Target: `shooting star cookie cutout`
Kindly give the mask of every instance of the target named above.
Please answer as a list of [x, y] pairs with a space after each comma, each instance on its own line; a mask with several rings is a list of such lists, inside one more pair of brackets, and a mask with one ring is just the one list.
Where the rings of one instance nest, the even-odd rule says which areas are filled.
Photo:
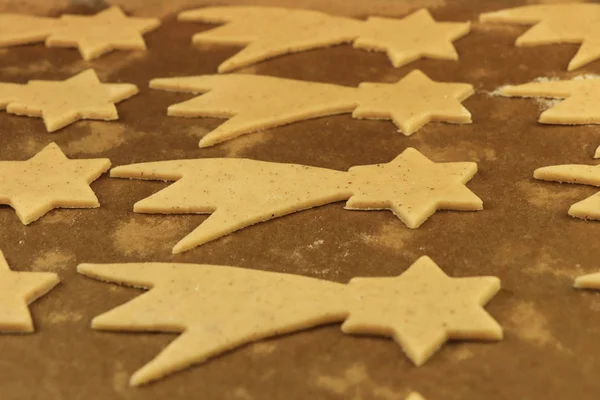
[[117, 167], [111, 170], [111, 177], [148, 180], [177, 181], [168, 187], [134, 205], [134, 212], [165, 214], [211, 214], [201, 225], [174, 246], [173, 254], [183, 252], [251, 225], [302, 210], [330, 203], [347, 200], [345, 208], [351, 210], [376, 210], [389, 209], [410, 228], [417, 228], [438, 210], [482, 210], [482, 200], [464, 185], [477, 173], [477, 163], [470, 162], [434, 163], [415, 149], [409, 148], [389, 163], [352, 167], [346, 172], [308, 166], [258, 161], [247, 159], [206, 159], [166, 161], [136, 164]]
[[[593, 186], [600, 187], [600, 165], [592, 165], [573, 164], [569, 165], [557, 165], [540, 168], [534, 171], [534, 178], [541, 180], [548, 181], [589, 185]], [[582, 219], [600, 220], [600, 192], [599, 192], [579, 202], [572, 205], [569, 209], [568, 214], [574, 217]]]
[[351, 112], [354, 118], [361, 119], [392, 120], [401, 132], [409, 136], [431, 121], [437, 121], [461, 124], [472, 123], [471, 113], [460, 103], [474, 93], [472, 85], [464, 83], [435, 82], [418, 70], [414, 70], [396, 83], [361, 83], [358, 88], [315, 82], [300, 81], [273, 77], [240, 74], [226, 75], [211, 75], [153, 79], [150, 83], [151, 88], [172, 91], [205, 94], [168, 107], [168, 115], [184, 117], [206, 117], [229, 118], [226, 122], [204, 136], [199, 143], [200, 147], [208, 147], [242, 135], [302, 120]]
[[199, 364], [248, 343], [325, 324], [340, 322], [342, 332], [350, 334], [378, 335], [390, 337], [401, 346], [407, 357], [417, 366], [422, 365], [449, 340], [476, 340], [497, 341], [503, 338], [502, 328], [483, 308], [500, 289], [500, 280], [495, 277], [472, 277], [450, 278], [430, 258], [425, 256], [419, 259], [403, 273], [396, 277], [354, 278], [345, 284], [296, 275], [226, 266], [164, 263], [100, 264], [80, 264], [77, 272], [95, 279], [150, 290], [145, 294], [92, 319], [92, 329], [122, 331], [182, 332], [179, 336], [151, 361], [133, 374], [129, 384], [136, 386], [148, 383], [195, 364]]
[[585, 3], [581, 4], [571, 3], [573, 4], [553, 4], [533, 5], [513, 8], [482, 14], [479, 21], [486, 22], [510, 23], [529, 25], [535, 25], [516, 40], [516, 46], [521, 47], [552, 44], [553, 43], [570, 43], [581, 44], [578, 51], [568, 64], [568, 70], [571, 71], [588, 64], [600, 58], [600, 4]]
[[386, 52], [394, 66], [398, 67], [424, 57], [436, 59], [457, 60], [458, 54], [452, 42], [466, 35], [470, 30], [470, 22], [436, 22], [427, 9], [422, 9], [402, 19], [371, 17], [364, 21], [349, 18], [332, 16], [318, 11], [269, 7], [245, 6], [229, 6], [225, 7], [210, 7], [181, 12], [178, 16], [179, 21], [197, 21], [209, 23], [217, 23], [225, 25], [193, 35], [192, 41], [196, 44], [224, 44], [244, 46], [242, 50], [219, 65], [218, 72], [227, 72], [281, 55], [352, 42], [355, 48]]

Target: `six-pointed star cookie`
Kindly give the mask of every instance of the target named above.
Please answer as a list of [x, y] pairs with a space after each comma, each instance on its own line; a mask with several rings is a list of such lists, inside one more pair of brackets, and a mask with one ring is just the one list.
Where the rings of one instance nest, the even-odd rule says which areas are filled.
[[523, 24], [537, 24], [517, 39], [516, 43], [518, 47], [541, 45], [553, 43], [582, 43], [579, 49], [568, 65], [569, 72], [600, 58], [600, 4], [554, 4], [552, 5], [535, 5], [520, 7], [482, 14], [479, 19], [483, 22], [501, 22]]
[[[580, 165], [574, 164], [572, 165], [559, 165], [540, 168], [534, 171], [534, 178], [546, 181], [554, 181], [562, 183], [572, 183], [590, 185], [600, 187], [600, 165]], [[600, 192], [572, 205], [569, 209], [569, 215], [583, 219], [587, 219], [600, 220]]]
[[53, 132], [81, 119], [114, 120], [119, 119], [115, 104], [136, 94], [138, 90], [134, 84], [107, 84], [101, 83], [93, 69], [89, 69], [63, 81], [41, 81], [33, 80], [24, 85], [20, 85], [0, 82], [0, 109], [5, 108], [8, 113], [37, 117], [42, 117], [48, 132]]
[[245, 6], [228, 6], [226, 7], [210, 7], [186, 11], [179, 14], [179, 20], [215, 23], [226, 23], [223, 26], [194, 35], [192, 42], [196, 43], [245, 45], [245, 48], [219, 66], [219, 72], [225, 72], [280, 55], [338, 44], [354, 42], [355, 48], [387, 52], [394, 66], [398, 67], [422, 57], [454, 60], [459, 57], [451, 42], [469, 33], [470, 23], [437, 23], [426, 9], [422, 9], [402, 19], [371, 17], [365, 22], [349, 18], [332, 16], [318, 11], [269, 7]]
[[190, 117], [214, 117], [230, 119], [203, 137], [200, 142], [200, 147], [208, 147], [245, 134], [306, 119], [351, 112], [354, 118], [363, 119], [392, 120], [404, 134], [410, 135], [432, 120], [454, 123], [471, 123], [471, 114], [460, 103], [474, 92], [471, 84], [435, 82], [418, 70], [414, 70], [395, 84], [363, 83], [357, 88], [314, 82], [300, 81], [273, 77], [241, 74], [196, 76], [152, 79], [150, 88], [206, 94], [168, 107], [168, 115]]
[[103, 173], [110, 168], [110, 159], [84, 159], [74, 160], [68, 159], [56, 144], [52, 143], [30, 159], [25, 161], [0, 161], [0, 204], [5, 204], [13, 207], [21, 222], [26, 225], [36, 220], [54, 208], [94, 208], [99, 207], [99, 202], [89, 185]]
[[60, 19], [60, 24], [46, 40], [46, 46], [51, 47], [77, 47], [85, 60], [91, 60], [115, 49], [138, 50], [146, 50], [146, 44], [141, 35], [154, 29], [160, 25], [160, 20], [151, 18], [139, 18], [127, 17], [118, 6], [113, 6], [93, 16], [63, 15]]
[[600, 124], [600, 78], [589, 78], [558, 81], [533, 82], [519, 85], [500, 87], [499, 94], [511, 97], [532, 97], [565, 98], [565, 100], [545, 111], [540, 115], [539, 122], [547, 124], [561, 124], [565, 125], [588, 124]]
[[165, 263], [105, 264], [80, 264], [77, 272], [93, 278], [114, 283], [150, 289], [148, 293], [94, 318], [92, 324], [93, 329], [124, 331], [157, 331], [182, 333], [156, 357], [135, 373], [129, 382], [134, 386], [158, 379], [196, 363], [202, 363], [217, 355], [250, 342], [328, 323], [345, 321], [342, 326], [342, 332], [392, 336], [416, 365], [422, 364], [449, 339], [501, 340], [503, 328], [482, 308], [500, 289], [500, 280], [494, 277], [449, 278], [429, 257], [422, 257], [398, 277], [356, 278], [345, 284], [296, 275], [226, 266]]
[[57, 274], [48, 272], [23, 272], [11, 271], [7, 263], [1, 250], [0, 251], [0, 332], [13, 332], [26, 333], [34, 331], [34, 326], [30, 313], [28, 309], [28, 305], [47, 293], [60, 282], [59, 281]]
[[470, 30], [470, 23], [436, 22], [427, 9], [422, 9], [400, 20], [388, 18], [374, 17], [369, 17], [360, 30], [360, 35], [354, 42], [354, 47], [363, 49], [385, 51], [396, 68], [422, 58], [458, 60], [458, 54], [452, 42], [466, 35]]
[[353, 113], [353, 117], [361, 119], [390, 119], [398, 126], [400, 131], [408, 136], [412, 134], [431, 121], [440, 121], [454, 123], [471, 123], [471, 113], [460, 103], [474, 93], [472, 85], [464, 83], [435, 82], [419, 70], [414, 70], [395, 84], [367, 83], [361, 83], [358, 90], [357, 99], [358, 106]]

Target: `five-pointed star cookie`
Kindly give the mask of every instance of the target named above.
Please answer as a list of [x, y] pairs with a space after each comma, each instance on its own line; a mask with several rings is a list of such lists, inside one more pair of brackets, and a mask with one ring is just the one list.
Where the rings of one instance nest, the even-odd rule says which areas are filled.
[[146, 45], [142, 35], [160, 26], [160, 20], [152, 18], [137, 18], [127, 17], [119, 7], [113, 6], [93, 16], [63, 15], [60, 19], [61, 24], [46, 40], [46, 46], [51, 47], [77, 47], [85, 60], [91, 60], [115, 49], [136, 50], [146, 50]]
[[[593, 166], [591, 165], [575, 165], [559, 165], [540, 168], [534, 171], [534, 178], [546, 181], [554, 181], [564, 183], [572, 183], [590, 185], [600, 187], [600, 165]], [[600, 192], [572, 205], [569, 209], [569, 215], [583, 219], [587, 219], [600, 220]]]
[[577, 277], [574, 282], [574, 287], [580, 289], [591, 289], [600, 290], [600, 273], [593, 273]]
[[26, 333], [34, 331], [34, 325], [27, 305], [33, 302], [47, 293], [59, 283], [58, 274], [47, 272], [23, 272], [11, 271], [4, 257], [2, 251], [0, 251], [0, 332], [13, 332]]
[[26, 225], [36, 220], [51, 210], [57, 208], [94, 208], [99, 207], [99, 202], [89, 185], [110, 168], [110, 159], [84, 159], [74, 160], [68, 159], [55, 143], [52, 143], [30, 159], [25, 161], [0, 161], [0, 204], [12, 206], [21, 222]]
[[202, 363], [213, 357], [247, 343], [328, 323], [345, 321], [342, 326], [342, 332], [392, 336], [416, 365], [422, 364], [449, 339], [502, 340], [502, 328], [482, 307], [500, 290], [500, 280], [494, 277], [449, 278], [429, 257], [422, 257], [398, 277], [356, 278], [345, 284], [295, 275], [225, 266], [165, 263], [112, 264], [80, 264], [77, 272], [96, 279], [125, 285], [151, 289], [148, 293], [94, 318], [92, 328], [101, 330], [182, 332], [180, 336], [132, 376], [130, 383], [135, 386], [147, 383], [194, 364]]
[[23, 85], [0, 82], [0, 109], [5, 108], [8, 113], [37, 117], [42, 117], [48, 132], [53, 132], [81, 119], [114, 120], [119, 119], [115, 104], [128, 98], [138, 93], [137, 87], [132, 84], [107, 84], [101, 83], [93, 69], [89, 69], [63, 81], [41, 81], [33, 80]]
[[301, 120], [349, 112], [357, 119], [391, 119], [405, 135], [410, 135], [432, 120], [454, 123], [471, 123], [471, 114], [460, 103], [474, 92], [471, 84], [436, 82], [430, 79], [422, 71], [414, 70], [395, 84], [363, 83], [357, 88], [314, 82], [300, 81], [273, 77], [240, 74], [181, 77], [153, 79], [150, 83], [150, 88], [196, 93], [208, 93], [168, 107], [168, 115], [190, 117], [214, 117], [230, 119], [203, 137], [200, 142], [200, 147], [208, 147], [245, 134]]
[[436, 164], [414, 149], [409, 148], [390, 163], [353, 167], [347, 172], [293, 164], [284, 164], [243, 159], [213, 159], [179, 160], [134, 164], [117, 167], [111, 170], [111, 177], [150, 180], [176, 181], [172, 186], [134, 204], [134, 212], [168, 214], [211, 213], [210, 217], [173, 247], [173, 253], [180, 253], [251, 225], [301, 210], [347, 199], [346, 210], [371, 210], [390, 209], [410, 228], [417, 228], [439, 209], [465, 210], [482, 210], [482, 201], [464, 185], [477, 172], [477, 164], [472, 162], [444, 163]]
[[451, 42], [467, 34], [470, 29], [470, 23], [437, 23], [426, 9], [422, 9], [402, 19], [370, 17], [366, 22], [348, 18], [331, 16], [317, 11], [269, 7], [243, 6], [229, 6], [227, 7], [210, 7], [182, 12], [178, 15], [179, 20], [215, 23], [226, 23], [223, 26], [194, 35], [193, 42], [199, 44], [229, 44], [247, 46], [219, 66], [219, 72], [226, 72], [280, 55], [333, 45], [353, 42], [355, 48], [387, 52], [394, 66], [398, 67], [422, 57], [457, 60], [458, 56]]
[[551, 81], [535, 82], [519, 85], [502, 87], [499, 91], [501, 95], [512, 97], [532, 97], [565, 98], [565, 100], [545, 111], [540, 115], [539, 122], [549, 124], [562, 124], [566, 125], [587, 124], [600, 124], [600, 78], [587, 78], [559, 81]]
[[115, 49], [136, 50], [146, 50], [146, 45], [142, 35], [154, 29], [160, 25], [160, 20], [148, 18], [137, 18], [127, 17], [118, 6], [113, 6], [92, 16], [71, 15], [67, 14], [58, 19], [44, 18], [15, 14], [0, 14], [0, 47], [45, 41], [47, 47], [77, 47], [84, 60], [91, 60]]
[[581, 43], [579, 50], [569, 63], [568, 70], [574, 70], [600, 58], [600, 4], [555, 4], [551, 5], [531, 5], [482, 14], [479, 19], [483, 22], [492, 22], [525, 24], [529, 25], [534, 24], [536, 25], [517, 39], [516, 43], [518, 47], [542, 45], [554, 43]]

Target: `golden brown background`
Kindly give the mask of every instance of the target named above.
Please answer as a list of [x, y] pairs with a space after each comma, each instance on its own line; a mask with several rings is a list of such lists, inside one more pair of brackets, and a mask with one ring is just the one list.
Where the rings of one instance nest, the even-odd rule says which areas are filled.
[[[363, 81], [394, 82], [416, 67], [436, 80], [472, 83], [478, 92], [463, 103], [473, 113], [473, 125], [429, 124], [409, 138], [399, 133], [391, 122], [354, 120], [348, 115], [320, 118], [249, 135], [208, 149], [197, 148], [198, 138], [219, 124], [221, 120], [166, 117], [166, 106], [192, 96], [147, 89], [151, 78], [215, 73], [218, 64], [240, 49], [233, 46], [193, 47], [190, 36], [212, 25], [176, 22], [175, 12], [191, 7], [224, 3], [297, 6], [362, 18], [371, 15], [398, 16], [427, 5], [437, 20], [476, 21], [479, 13], [524, 4], [518, 1], [370, 0], [255, 0], [226, 2], [118, 0], [128, 14], [163, 17], [163, 26], [145, 36], [149, 52], [115, 52], [88, 63], [74, 49], [47, 49], [40, 44], [0, 50], [0, 81], [24, 83], [30, 79], [63, 79], [92, 66], [103, 81], [137, 83], [140, 94], [118, 105], [119, 122], [78, 122], [53, 134], [46, 133], [41, 120], [0, 113], [0, 160], [24, 160], [55, 140], [70, 158], [109, 157], [114, 166], [136, 162], [199, 157], [244, 157], [346, 170], [350, 166], [387, 162], [411, 145], [435, 161], [478, 161], [479, 171], [468, 186], [485, 201], [482, 212], [438, 212], [418, 230], [409, 230], [389, 211], [344, 211], [340, 202], [259, 224], [174, 257], [170, 247], [207, 217], [139, 215], [132, 212], [133, 203], [167, 186], [163, 183], [110, 179], [106, 174], [92, 185], [103, 206], [93, 210], [56, 210], [29, 226], [23, 226], [9, 207], [0, 207], [0, 246], [14, 270], [57, 271], [63, 283], [31, 306], [37, 330], [33, 335], [0, 335], [0, 399], [240, 399], [403, 399], [410, 390], [420, 391], [428, 400], [499, 399], [599, 399], [600, 391], [600, 294], [571, 289], [574, 276], [600, 270], [600, 223], [577, 220], [566, 215], [569, 205], [596, 192], [596, 188], [534, 181], [531, 174], [536, 167], [566, 163], [592, 163], [592, 154], [600, 142], [600, 126], [563, 127], [542, 125], [535, 122], [545, 104], [534, 99], [509, 99], [489, 95], [500, 85], [526, 82], [543, 75], [564, 78], [586, 73], [600, 73], [600, 61], [568, 74], [566, 66], [577, 45], [553, 45], [525, 48], [514, 48], [514, 40], [526, 27], [473, 23], [471, 34], [455, 42], [461, 61], [420, 60], [396, 70], [384, 54], [361, 51], [346, 45], [280, 57], [238, 71], [354, 86]], [[77, 263], [165, 261], [224, 264], [299, 274], [342, 282], [357, 276], [397, 276], [422, 254], [430, 255], [451, 276], [498, 275], [504, 288], [486, 307], [505, 329], [505, 339], [497, 343], [449, 343], [422, 367], [415, 368], [391, 339], [343, 335], [336, 324], [249, 345], [140, 389], [128, 388], [129, 376], [158, 353], [175, 336], [167, 334], [108, 333], [90, 330], [91, 318], [133, 298], [141, 292], [95, 281], [76, 274]], [[91, 13], [95, 9], [67, 5], [65, 1], [4, 0], [0, 10], [58, 16], [65, 12]]]

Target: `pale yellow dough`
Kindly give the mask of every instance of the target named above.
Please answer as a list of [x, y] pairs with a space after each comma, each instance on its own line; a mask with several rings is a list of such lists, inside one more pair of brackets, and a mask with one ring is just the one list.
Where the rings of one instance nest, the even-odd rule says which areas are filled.
[[408, 400], [425, 400], [419, 393], [413, 392], [409, 394], [409, 396], [405, 399]]
[[343, 113], [352, 113], [353, 118], [392, 120], [407, 137], [432, 120], [455, 123], [471, 123], [471, 113], [460, 103], [474, 93], [472, 85], [463, 83], [443, 83], [433, 81], [419, 70], [414, 70], [395, 84], [363, 83], [357, 88], [314, 82], [307, 82], [273, 77], [240, 74], [230, 75], [212, 75], [153, 79], [150, 83], [150, 88], [193, 93], [208, 93], [168, 107], [168, 115], [187, 117], [214, 117], [230, 119], [203, 137], [200, 142], [200, 147], [208, 147], [239, 136], [301, 120]]
[[595, 153], [593, 158], [597, 159], [600, 158], [600, 146], [596, 148]]
[[[534, 178], [542, 180], [590, 185], [600, 187], [600, 165], [593, 166], [591, 165], [559, 165], [540, 168], [534, 171]], [[569, 215], [583, 219], [587, 219], [600, 220], [600, 192], [572, 205], [569, 209]]]
[[1, 250], [0, 251], [0, 332], [9, 333], [29, 333], [34, 331], [34, 327], [28, 305], [47, 293], [60, 282], [56, 273], [46, 272], [23, 272], [11, 271]]
[[118, 6], [113, 6], [92, 16], [64, 15], [58, 19], [42, 18], [16, 14], [0, 14], [0, 46], [4, 47], [21, 44], [45, 41], [47, 47], [77, 47], [84, 60], [90, 60], [116, 49], [139, 50], [147, 50], [142, 34], [151, 31], [160, 25], [160, 20], [147, 18], [135, 18], [127, 17]]
[[93, 69], [89, 69], [63, 81], [41, 81], [33, 80], [23, 85], [0, 82], [0, 109], [5, 109], [9, 113], [34, 117], [42, 117], [48, 132], [53, 132], [81, 119], [114, 120], [118, 119], [117, 109], [114, 104], [126, 99], [138, 93], [137, 87], [132, 84], [107, 84], [101, 83]]
[[165, 263], [116, 264], [80, 264], [77, 272], [96, 279], [152, 290], [129, 302], [94, 318], [91, 327], [102, 330], [182, 332], [181, 336], [164, 349], [159, 355], [135, 373], [129, 382], [133, 385], [141, 385], [192, 365], [201, 363], [224, 352], [257, 340], [333, 322], [343, 322], [341, 329], [345, 333], [388, 336], [393, 338], [417, 367], [425, 362], [449, 339], [501, 340], [503, 336], [502, 328], [482, 307], [500, 290], [500, 280], [495, 277], [450, 278], [428, 257], [422, 257], [398, 277], [356, 278], [345, 284], [294, 275], [225, 266]]
[[466, 35], [470, 29], [470, 23], [436, 22], [425, 8], [402, 19], [371, 17], [365, 21], [333, 16], [317, 11], [253, 6], [228, 6], [226, 7], [209, 7], [181, 12], [178, 17], [180, 21], [198, 21], [214, 23], [226, 23], [223, 26], [193, 35], [193, 42], [197, 44], [229, 44], [245, 46], [241, 51], [221, 64], [218, 69], [219, 72], [226, 72], [280, 55], [292, 53], [344, 43], [354, 43], [355, 48], [386, 52], [396, 68], [423, 57], [456, 60], [458, 56], [452, 42]]
[[600, 289], [600, 273], [594, 273], [586, 275], [580, 276], [575, 279], [574, 286], [575, 288], [586, 289], [596, 289], [596, 290]]
[[540, 116], [539, 122], [547, 124], [561, 124], [565, 125], [586, 124], [600, 124], [600, 78], [589, 78], [587, 79], [579, 79], [560, 81], [555, 81], [535, 82], [519, 85], [502, 87], [499, 91], [501, 95], [513, 97], [532, 97], [565, 98], [565, 100], [543, 112]]
[[99, 202], [89, 185], [110, 168], [110, 159], [84, 159], [74, 160], [68, 159], [55, 143], [52, 143], [30, 159], [25, 161], [0, 161], [0, 204], [10, 205], [15, 211], [20, 221], [26, 225], [36, 220], [54, 208], [94, 208], [99, 207]]
[[517, 39], [516, 44], [519, 47], [551, 44], [556, 43], [581, 43], [579, 50], [569, 63], [568, 67], [569, 71], [579, 68], [600, 58], [600, 4], [556, 4], [534, 5], [520, 7], [482, 14], [479, 20], [483, 22], [492, 22], [525, 24], [529, 25], [534, 24], [536, 25]]
[[369, 210], [390, 209], [410, 228], [417, 228], [439, 209], [464, 210], [479, 210], [483, 208], [482, 201], [464, 185], [478, 172], [476, 162], [433, 163], [415, 149], [409, 148], [389, 163], [354, 167], [345, 172], [300, 165], [265, 162], [246, 159], [207, 159], [166, 161], [136, 164], [117, 167], [111, 170], [111, 177], [151, 180], [178, 181], [169, 187], [135, 204], [134, 211], [141, 213], [185, 214], [192, 213], [213, 213], [201, 225], [175, 245], [172, 253], [180, 253], [248, 226], [297, 211], [347, 199], [346, 210]]

